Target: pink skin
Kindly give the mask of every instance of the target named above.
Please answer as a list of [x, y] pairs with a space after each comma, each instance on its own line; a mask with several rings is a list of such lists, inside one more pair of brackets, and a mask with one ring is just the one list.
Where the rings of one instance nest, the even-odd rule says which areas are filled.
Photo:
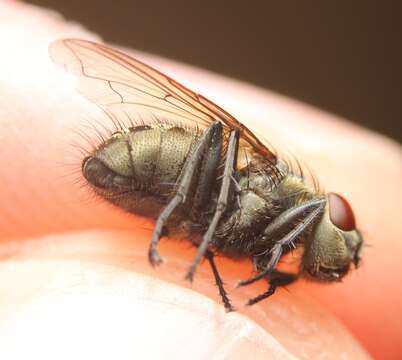
[[[248, 85], [192, 68], [142, 54], [138, 56], [212, 99], [282, 149], [286, 148], [310, 165], [327, 190], [337, 192], [345, 196], [354, 208], [357, 224], [370, 246], [364, 250], [362, 266], [339, 284], [323, 285], [300, 281], [286, 290], [280, 290], [269, 300], [250, 308], [243, 308], [244, 301], [266, 288], [264, 283], [242, 289], [234, 289], [233, 284], [250, 275], [250, 263], [218, 259], [218, 264], [238, 313], [225, 314], [207, 264], [201, 265], [192, 286], [182, 279], [195, 251], [186, 243], [162, 241], [160, 250], [167, 262], [154, 271], [147, 262], [146, 253], [152, 225], [148, 220], [132, 216], [88, 196], [88, 187], [78, 191], [72, 180], [79, 175], [80, 158], [75, 156], [69, 168], [71, 143], [79, 141], [72, 129], [94, 118], [93, 107], [75, 92], [72, 79], [52, 65], [47, 54], [48, 43], [57, 38], [76, 37], [100, 40], [75, 24], [66, 23], [52, 14], [34, 7], [5, 0], [0, 5], [0, 37], [2, 48], [0, 59], [0, 120], [2, 124], [0, 162], [3, 170], [0, 179], [0, 257], [0, 338], [5, 345], [0, 346], [0, 358], [12, 359], [29, 353], [31, 358], [54, 358], [60, 355], [78, 358], [88, 353], [97, 358], [110, 354], [119, 357], [185, 358], [190, 353], [197, 358], [208, 358], [215, 354], [237, 359], [251, 358], [338, 357], [346, 354], [351, 358], [368, 358], [367, 354], [351, 335], [351, 332], [375, 358], [397, 358], [402, 356], [400, 341], [402, 296], [397, 280], [401, 278], [401, 224], [397, 214], [402, 214], [401, 190], [402, 166], [401, 148], [390, 140], [307, 106]], [[79, 171], [71, 177], [72, 170]]]

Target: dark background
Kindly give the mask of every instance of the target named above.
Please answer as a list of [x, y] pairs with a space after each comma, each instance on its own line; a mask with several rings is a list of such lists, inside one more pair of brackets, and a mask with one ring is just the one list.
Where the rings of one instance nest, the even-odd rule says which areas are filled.
[[88, 1], [35, 0], [29, 2], [56, 9], [68, 19], [76, 20], [103, 36], [105, 40], [172, 58], [262, 86], [311, 104], [381, 132], [402, 141], [401, 69], [402, 7], [399, 1], [266, 1], [176, 1], [163, 0]]

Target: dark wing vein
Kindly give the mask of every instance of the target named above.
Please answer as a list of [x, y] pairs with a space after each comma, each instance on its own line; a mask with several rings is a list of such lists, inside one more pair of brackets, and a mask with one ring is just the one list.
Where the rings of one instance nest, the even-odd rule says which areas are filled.
[[63, 39], [52, 43], [50, 47], [50, 55], [56, 64], [62, 66], [68, 71], [78, 76], [78, 89], [81, 94], [117, 118], [121, 118], [122, 114], [129, 117], [138, 111], [164, 116], [167, 120], [178, 123], [186, 127], [193, 127], [203, 129], [207, 127], [214, 121], [218, 120], [222, 122], [227, 133], [232, 129], [238, 129], [240, 133], [240, 147], [251, 154], [256, 152], [265, 157], [266, 160], [272, 163], [276, 163], [276, 154], [269, 149], [247, 128], [224, 110], [201, 95], [195, 93], [179, 83], [145, 64], [119, 51], [89, 41], [76, 39]]

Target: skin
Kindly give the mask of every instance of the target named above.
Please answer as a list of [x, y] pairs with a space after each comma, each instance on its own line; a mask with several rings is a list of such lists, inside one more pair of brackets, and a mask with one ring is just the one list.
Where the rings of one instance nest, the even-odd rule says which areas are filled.
[[251, 275], [250, 263], [216, 260], [238, 313], [225, 314], [207, 264], [202, 264], [192, 286], [182, 278], [195, 252], [184, 242], [162, 241], [160, 251], [167, 261], [158, 271], [149, 267], [146, 254], [153, 224], [146, 219], [129, 215], [91, 196], [88, 187], [79, 188], [74, 182], [80, 175], [80, 156], [72, 144], [82, 141], [72, 130], [97, 116], [93, 107], [76, 93], [71, 78], [53, 66], [46, 53], [50, 41], [63, 37], [80, 37], [101, 41], [96, 36], [43, 10], [18, 3], [5, 1], [0, 4], [0, 35], [2, 46], [0, 61], [0, 120], [2, 124], [0, 162], [3, 170], [0, 179], [0, 303], [0, 358], [11, 359], [29, 355], [34, 358], [81, 358], [87, 354], [97, 358], [169, 358], [185, 358], [190, 352], [193, 358], [229, 357], [236, 359], [328, 357], [368, 358], [368, 353], [377, 358], [399, 358], [402, 354], [400, 342], [402, 302], [400, 287], [394, 280], [401, 278], [401, 224], [397, 214], [402, 214], [402, 191], [400, 185], [402, 176], [401, 147], [390, 140], [310, 107], [257, 88], [189, 67], [139, 54], [146, 61], [218, 103], [281, 149], [288, 149], [309, 164], [328, 191], [336, 191], [348, 198], [355, 211], [358, 225], [370, 246], [365, 249], [362, 266], [339, 284], [325, 285], [299, 281], [286, 290], [280, 290], [269, 300], [250, 308], [242, 307], [246, 300], [267, 288], [265, 282], [241, 289], [234, 289], [234, 283]]

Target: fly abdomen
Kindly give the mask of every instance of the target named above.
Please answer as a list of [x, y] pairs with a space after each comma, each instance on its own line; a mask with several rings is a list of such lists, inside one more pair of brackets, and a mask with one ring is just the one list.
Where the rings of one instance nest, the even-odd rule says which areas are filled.
[[146, 190], [157, 195], [166, 195], [168, 189], [172, 189], [182, 169], [188, 155], [199, 136], [197, 132], [191, 132], [179, 127], [160, 126], [138, 126], [125, 131], [115, 133], [112, 138], [100, 147], [90, 156], [85, 159], [82, 166], [84, 175], [88, 182], [96, 187], [109, 188], [117, 187], [133, 190]]

